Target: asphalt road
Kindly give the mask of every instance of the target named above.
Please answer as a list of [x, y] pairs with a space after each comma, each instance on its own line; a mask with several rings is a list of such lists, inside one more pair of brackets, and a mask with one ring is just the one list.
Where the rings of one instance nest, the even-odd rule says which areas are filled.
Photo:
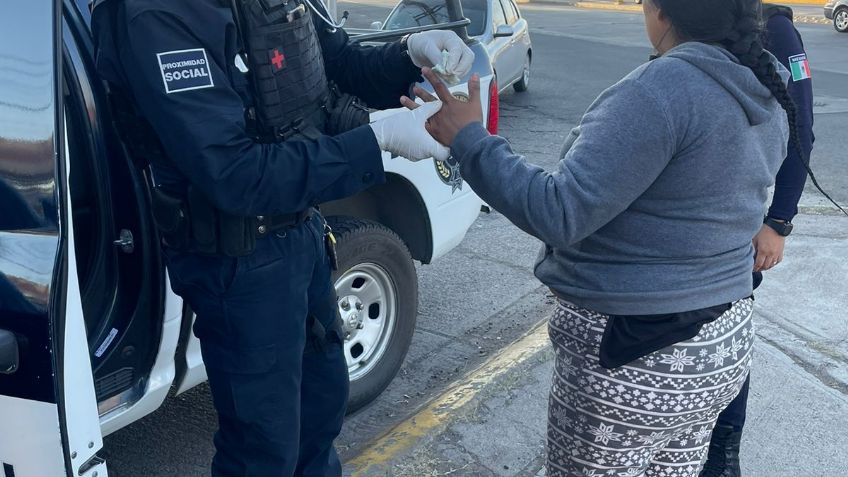
[[[374, 404], [349, 418], [338, 444], [343, 458], [351, 458], [370, 440], [414, 412], [426, 400], [442, 391], [447, 385], [527, 331], [551, 309], [551, 301], [530, 271], [539, 244], [507, 223], [501, 215], [484, 213], [459, 248], [433, 265], [419, 268], [421, 296], [419, 323], [411, 351], [397, 379]], [[591, 11], [545, 5], [521, 7], [531, 25], [535, 52], [530, 92], [521, 94], [506, 91], [501, 100], [501, 133], [530, 160], [552, 169], [562, 140], [594, 98], [602, 91], [647, 59], [649, 50], [639, 14]], [[216, 423], [207, 387], [201, 386], [171, 401], [152, 415], [106, 438], [103, 454], [110, 466], [110, 475], [124, 477], [206, 476], [213, 451], [211, 441]], [[816, 147], [812, 161], [821, 183], [840, 203], [848, 203], [848, 176], [845, 163], [848, 140], [848, 39], [826, 26], [806, 25], [800, 27], [808, 48], [816, 91]], [[361, 27], [385, 18], [391, 4], [378, 0], [368, 5], [339, 4], [352, 12], [350, 26]], [[820, 197], [809, 188], [802, 203], [815, 208], [822, 204]]]

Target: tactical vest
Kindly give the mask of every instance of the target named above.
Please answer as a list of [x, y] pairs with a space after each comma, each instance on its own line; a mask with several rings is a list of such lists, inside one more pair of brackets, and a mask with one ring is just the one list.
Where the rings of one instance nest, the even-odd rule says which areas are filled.
[[257, 137], [264, 142], [275, 142], [299, 135], [314, 138], [325, 132], [331, 97], [323, 61], [323, 56], [311, 12], [306, 4], [289, 0], [234, 0], [233, 10], [243, 44], [243, 50], [246, 57], [254, 99], [253, 119], [256, 123]]

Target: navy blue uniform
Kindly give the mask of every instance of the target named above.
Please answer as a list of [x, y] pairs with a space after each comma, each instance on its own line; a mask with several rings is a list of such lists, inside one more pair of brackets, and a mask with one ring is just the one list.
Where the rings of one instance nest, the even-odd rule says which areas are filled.
[[[219, 422], [212, 472], [213, 476], [341, 476], [341, 465], [332, 444], [341, 428], [348, 391], [348, 379], [329, 260], [325, 249], [323, 219], [316, 213], [300, 224], [258, 239], [254, 253], [238, 258], [165, 250], [172, 287], [196, 312], [195, 334], [199, 337]], [[220, 211], [243, 217], [297, 213], [323, 202], [347, 197], [384, 180], [380, 149], [370, 128], [366, 125], [334, 137], [263, 144], [251, 140], [244, 112], [252, 103], [247, 78], [237, 65], [238, 39], [229, 2], [214, 0], [125, 0], [107, 8], [95, 7], [93, 27], [98, 44], [97, 68], [112, 87], [133, 100], [141, 115], [152, 125], [169, 158], [151, 164], [155, 183], [168, 191], [184, 191], [191, 183]], [[333, 30], [316, 18], [315, 24], [324, 58], [327, 77], [345, 92], [358, 96], [374, 108], [395, 107], [419, 74], [398, 43], [371, 48], [351, 45], [343, 29]]]
[[[774, 195], [768, 213], [769, 217], [782, 220], [791, 221], [797, 213], [797, 206], [803, 191], [807, 175], [803, 160], [794, 144], [790, 141], [788, 154], [777, 174]], [[766, 24], [766, 46], [788, 70], [793, 71], [792, 62], [806, 61], [806, 55], [802, 41], [791, 20], [785, 16], [777, 14], [769, 18]], [[797, 117], [796, 121], [801, 148], [808, 159], [814, 143], [813, 126], [813, 101], [812, 80], [796, 66], [788, 87], [788, 91], [797, 108]], [[718, 418], [718, 424], [741, 430], [745, 424], [750, 377], [745, 383], [738, 396]], [[762, 278], [760, 273], [754, 280], [757, 285]]]

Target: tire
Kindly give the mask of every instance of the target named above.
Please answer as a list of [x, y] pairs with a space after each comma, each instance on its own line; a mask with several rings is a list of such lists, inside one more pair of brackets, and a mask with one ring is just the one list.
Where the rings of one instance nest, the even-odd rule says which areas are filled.
[[328, 221], [337, 240], [339, 270], [332, 275], [339, 298], [339, 309], [344, 323], [345, 353], [351, 379], [348, 413], [353, 412], [368, 404], [381, 394], [397, 374], [409, 349], [416, 322], [418, 307], [418, 290], [417, 273], [409, 250], [397, 234], [379, 223], [347, 217], [329, 217]]
[[517, 82], [513, 84], [513, 87], [516, 92], [525, 92], [529, 89], [530, 75], [531, 57], [528, 51], [527, 57], [526, 57], [521, 79]]
[[833, 19], [834, 27], [838, 32], [844, 33], [848, 33], [848, 7], [839, 7], [834, 13]]

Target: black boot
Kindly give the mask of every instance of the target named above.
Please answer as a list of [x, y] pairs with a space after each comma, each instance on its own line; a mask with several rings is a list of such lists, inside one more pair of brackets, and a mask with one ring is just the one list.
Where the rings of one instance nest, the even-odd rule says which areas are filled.
[[742, 432], [741, 430], [737, 431], [731, 426], [717, 425], [713, 431], [709, 447], [707, 461], [699, 477], [741, 477], [741, 471], [739, 461], [739, 455]]

